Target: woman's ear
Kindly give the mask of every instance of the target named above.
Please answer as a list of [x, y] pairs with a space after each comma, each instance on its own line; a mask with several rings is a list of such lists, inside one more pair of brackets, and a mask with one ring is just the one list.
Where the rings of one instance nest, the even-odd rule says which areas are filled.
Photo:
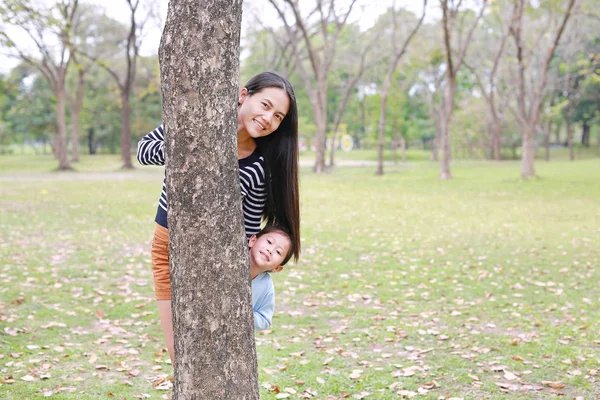
[[242, 88], [240, 91], [239, 97], [238, 100], [238, 106], [241, 106], [244, 102], [245, 100], [248, 96], [248, 92], [247, 88]]

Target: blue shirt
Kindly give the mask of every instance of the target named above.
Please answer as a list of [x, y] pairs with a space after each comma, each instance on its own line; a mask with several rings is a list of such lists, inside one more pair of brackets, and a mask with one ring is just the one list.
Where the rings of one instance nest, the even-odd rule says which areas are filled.
[[254, 327], [255, 331], [265, 330], [271, 326], [274, 311], [275, 295], [273, 282], [271, 277], [268, 272], [264, 272], [255, 277], [252, 281], [252, 300], [254, 315]]

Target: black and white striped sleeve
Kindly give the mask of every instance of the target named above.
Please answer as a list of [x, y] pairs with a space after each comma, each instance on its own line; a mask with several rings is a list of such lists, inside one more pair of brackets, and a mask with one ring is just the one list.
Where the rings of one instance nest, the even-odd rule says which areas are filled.
[[164, 143], [164, 138], [163, 123], [147, 134], [138, 142], [137, 153], [137, 158], [140, 164], [145, 165], [157, 165], [161, 166], [165, 164]]
[[262, 157], [261, 160], [245, 167], [240, 169], [240, 184], [243, 197], [242, 207], [243, 211], [246, 235], [248, 238], [259, 231], [267, 199], [267, 195], [265, 185], [265, 175]]

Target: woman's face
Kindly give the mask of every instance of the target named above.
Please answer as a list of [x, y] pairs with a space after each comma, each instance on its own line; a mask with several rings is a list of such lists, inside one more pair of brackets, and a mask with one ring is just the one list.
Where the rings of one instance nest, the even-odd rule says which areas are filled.
[[239, 96], [238, 123], [238, 133], [245, 132], [252, 138], [257, 138], [267, 136], [277, 129], [289, 111], [290, 101], [288, 96], [284, 89], [269, 87], [261, 90], [249, 96], [246, 88], [242, 89]]

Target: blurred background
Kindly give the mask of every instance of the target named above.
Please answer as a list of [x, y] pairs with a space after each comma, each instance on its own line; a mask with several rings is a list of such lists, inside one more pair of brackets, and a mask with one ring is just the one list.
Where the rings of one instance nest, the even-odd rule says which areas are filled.
[[[398, 1], [346, 0], [342, 1], [246, 0], [244, 8], [240, 55], [241, 84], [261, 70], [275, 70], [289, 77], [296, 89], [300, 113], [301, 159], [319, 173], [335, 165], [337, 160], [367, 160], [378, 164], [378, 173], [383, 173], [384, 162], [427, 160], [440, 163], [440, 177], [451, 178], [451, 159], [521, 160], [521, 176], [535, 176], [535, 160], [591, 158], [600, 156], [599, 112], [600, 106], [600, 11], [595, 0]], [[73, 168], [83, 154], [120, 154], [123, 168], [131, 168], [136, 141], [161, 122], [160, 68], [157, 55], [161, 32], [167, 17], [167, 2], [148, 0], [61, 0], [4, 0], [0, 8], [0, 154], [54, 156], [59, 169]]]

